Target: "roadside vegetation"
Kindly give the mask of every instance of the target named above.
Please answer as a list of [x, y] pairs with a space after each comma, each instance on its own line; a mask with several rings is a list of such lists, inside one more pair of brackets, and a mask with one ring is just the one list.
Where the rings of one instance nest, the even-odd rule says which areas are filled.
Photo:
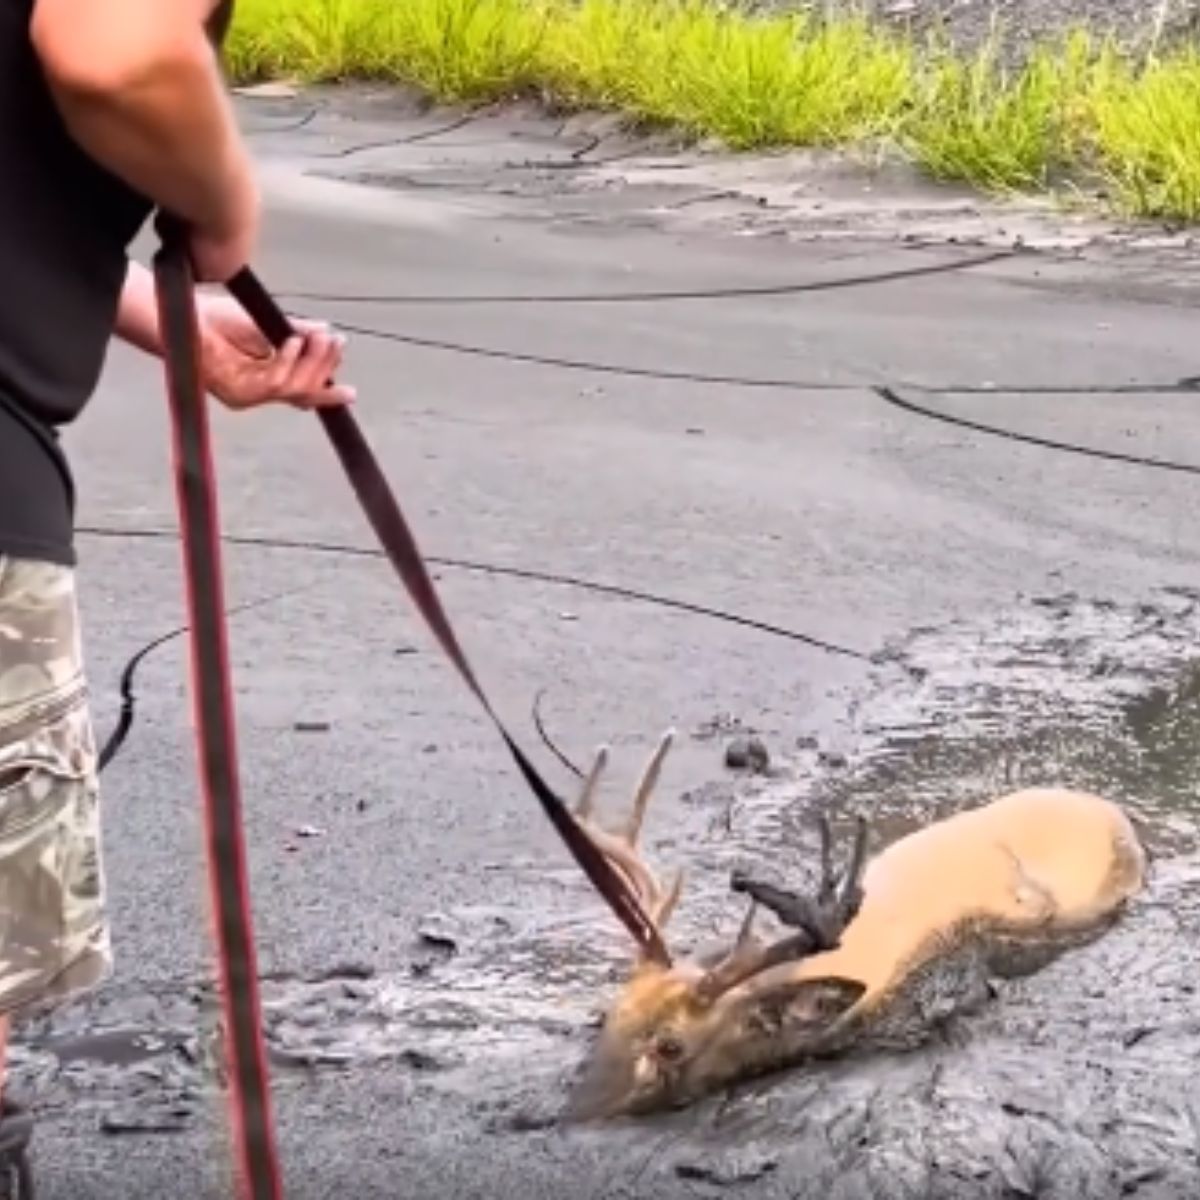
[[305, 82], [375, 80], [414, 86], [440, 102], [473, 103], [534, 94], [561, 108], [618, 110], [643, 123], [673, 127], [690, 136], [717, 138], [735, 151], [792, 147], [871, 147], [899, 149], [935, 178], [965, 182], [995, 195], [1085, 189], [1123, 215], [1189, 222], [1200, 218], [1200, 51], [1186, 46], [1130, 58], [1115, 46], [1074, 30], [1012, 67], [998, 53], [999, 40], [966, 58], [932, 42], [919, 44], [858, 17], [830, 18], [723, 6], [716, 0], [239, 0], [229, 46], [229, 64], [238, 83], [284, 78]]

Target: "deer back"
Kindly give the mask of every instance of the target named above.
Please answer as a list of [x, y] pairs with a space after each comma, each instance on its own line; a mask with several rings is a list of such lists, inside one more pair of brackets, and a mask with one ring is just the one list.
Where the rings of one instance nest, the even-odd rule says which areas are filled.
[[799, 980], [837, 977], [861, 981], [866, 991], [844, 1019], [853, 1021], [900, 987], [909, 974], [967, 938], [1047, 939], [1100, 926], [1144, 884], [1146, 857], [1129, 820], [1118, 806], [1091, 794], [1052, 789], [1032, 789], [1009, 794], [982, 806], [938, 821], [891, 844], [868, 864], [863, 876], [864, 899], [857, 917], [845, 929], [838, 948], [773, 970], [774, 974]]

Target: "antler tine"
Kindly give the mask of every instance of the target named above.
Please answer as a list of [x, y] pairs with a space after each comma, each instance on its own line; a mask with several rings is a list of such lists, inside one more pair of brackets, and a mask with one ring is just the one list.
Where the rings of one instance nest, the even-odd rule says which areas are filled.
[[753, 939], [753, 926], [758, 910], [758, 905], [757, 901], [752, 900], [735, 942], [735, 948], [747, 946]]
[[676, 872], [670, 888], [663, 896], [651, 913], [651, 918], [657, 928], [661, 931], [665, 928], [681, 897], [685, 874], [683, 869], [679, 868]]
[[647, 807], [661, 773], [662, 764], [674, 738], [674, 730], [669, 730], [663, 737], [643, 772], [637, 785], [630, 813], [619, 833], [612, 833], [600, 827], [593, 817], [599, 780], [608, 762], [608, 747], [602, 746], [597, 750], [592, 766], [584, 780], [575, 809], [575, 815], [581, 827], [595, 847], [618, 873], [659, 935], [677, 905], [682, 890], [683, 871], [677, 873], [669, 889], [664, 889], [641, 857], [637, 846]]
[[595, 796], [599, 780], [607, 766], [609, 753], [608, 747], [602, 744], [596, 751], [591, 768], [584, 780], [573, 814], [582, 821], [590, 821], [594, 806]]
[[753, 928], [759, 906], [757, 899], [752, 898], [751, 902], [732, 947], [724, 957], [708, 970], [698, 985], [698, 993], [702, 1000], [710, 1002], [749, 975], [760, 969], [762, 958], [762, 949], [754, 939]]
[[631, 848], [636, 846], [640, 834], [649, 800], [653, 794], [658, 782], [664, 760], [674, 741], [675, 732], [672, 728], [665, 732], [651, 758], [644, 769], [636, 789], [632, 809], [626, 826], [625, 837]]

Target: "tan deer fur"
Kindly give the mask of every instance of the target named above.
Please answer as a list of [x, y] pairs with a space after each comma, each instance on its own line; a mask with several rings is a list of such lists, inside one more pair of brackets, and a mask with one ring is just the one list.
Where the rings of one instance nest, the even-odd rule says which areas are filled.
[[[1121, 807], [1096, 795], [1057, 789], [1030, 789], [1013, 793], [931, 824], [894, 842], [868, 862], [861, 878], [862, 902], [835, 949], [756, 970], [766, 948], [751, 934], [752, 908], [736, 944], [720, 962], [657, 963], [643, 956], [614, 1000], [572, 1099], [570, 1114], [579, 1120], [679, 1107], [729, 1084], [852, 1046], [895, 1010], [917, 975], [966, 950], [1000, 974], [1005, 952], [1044, 949], [1050, 958], [1067, 946], [1101, 933], [1145, 883], [1147, 859], [1133, 826]], [[643, 778], [620, 856], [627, 862], [637, 858], [636, 842], [652, 779], [657, 777], [669, 734]], [[668, 916], [679, 894], [679, 883], [665, 893], [638, 858], [645, 907]], [[598, 768], [585, 789], [583, 827], [603, 839], [589, 818]]]

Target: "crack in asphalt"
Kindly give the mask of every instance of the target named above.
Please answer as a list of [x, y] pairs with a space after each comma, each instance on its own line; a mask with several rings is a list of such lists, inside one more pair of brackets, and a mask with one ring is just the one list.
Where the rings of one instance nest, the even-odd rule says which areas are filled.
[[[464, 114], [442, 125], [414, 133], [356, 143], [340, 149], [308, 155], [313, 160], [343, 160], [362, 153], [417, 144], [449, 134], [486, 119], [496, 111], [497, 105], [489, 105], [480, 110]], [[514, 162], [505, 165], [511, 169], [578, 169], [603, 166], [637, 157], [642, 151], [634, 147], [603, 159], [590, 159], [586, 157], [609, 140], [609, 135], [588, 134], [585, 144], [570, 151], [565, 159], [528, 160], [522, 163]], [[248, 136], [266, 136], [294, 132], [310, 124], [322, 109], [318, 106], [311, 109], [301, 118], [285, 125], [263, 127], [247, 130]], [[476, 144], [486, 146], [501, 146], [513, 140], [511, 135], [494, 137]], [[562, 136], [561, 126], [550, 135], [553, 140]]]
[[[890, 406], [915, 416], [983, 434], [1037, 447], [1099, 460], [1115, 462], [1152, 469], [1200, 476], [1200, 465], [1084, 446], [992, 425], [919, 405], [901, 396], [895, 388], [881, 385], [872, 389], [877, 396]], [[1184, 380], [1178, 390], [1188, 392], [1195, 390]], [[1132, 394], [1149, 394], [1166, 390], [1159, 388], [1146, 392]]]
[[[452, 340], [427, 337], [344, 322], [337, 322], [338, 329], [363, 337], [464, 356], [598, 374], [672, 382], [766, 390], [823, 392], [827, 393], [878, 392], [883, 387], [935, 396], [991, 396], [998, 395], [1093, 396], [1200, 395], [1200, 378], [1192, 376], [1172, 380], [1098, 384], [1006, 383], [967, 384], [953, 383], [932, 385], [904, 379], [885, 381], [849, 381], [747, 376], [601, 362], [484, 346]], [[1134, 460], [1144, 466], [1158, 465], [1158, 460]], [[995, 432], [991, 426], [981, 426], [981, 432]], [[1087, 453], [1087, 448], [1077, 447], [1078, 452]], [[929, 415], [914, 409], [914, 415]], [[1178, 465], [1167, 469], [1189, 469]]]
[[394, 148], [417, 144], [455, 131], [471, 123], [477, 118], [473, 113], [433, 128], [402, 136], [359, 143], [333, 151], [311, 153], [306, 156], [314, 160], [343, 160], [358, 154], [374, 150]]
[[[861, 382], [741, 376], [638, 366], [488, 347], [445, 339], [431, 338], [338, 321], [339, 329], [362, 336], [446, 353], [601, 374], [718, 386], [839, 393], [869, 391], [889, 406], [913, 416], [1041, 448], [1150, 469], [1200, 475], [1200, 465], [1109, 450], [1034, 435], [932, 409], [902, 396], [900, 392], [917, 392], [929, 396], [1093, 396], [1200, 395], [1200, 376], [1187, 376], [1173, 380], [1094, 384], [1006, 383], [927, 385], [915, 381]], [[366, 303], [413, 303], [660, 302], [668, 300], [735, 298], [739, 296], [795, 294], [877, 284], [923, 275], [947, 273], [1014, 256], [1008, 251], [958, 263], [936, 265], [839, 280], [758, 288], [552, 296], [437, 297], [348, 295], [329, 293], [291, 293], [287, 298]]]
[[612, 165], [638, 157], [640, 151], [626, 151], [603, 158], [591, 159], [584, 157], [594, 146], [573, 152], [567, 159], [527, 159], [519, 162], [511, 160], [504, 164], [505, 168], [511, 170], [537, 170], [544, 171], [565, 170], [584, 170]]
[[[740, 614], [624, 586], [599, 582], [571, 575], [455, 558], [427, 556], [426, 563], [443, 568], [577, 588], [594, 593], [683, 612], [782, 638], [828, 653], [867, 662], [872, 660], [870, 654], [798, 631]], [[189, 630], [186, 624], [148, 641], [128, 659], [123, 669], [120, 682], [121, 708], [118, 722], [100, 753], [99, 768], [102, 772], [109, 765], [129, 735], [135, 718], [136, 698], [134, 683], [137, 669], [152, 652]], [[384, 558], [383, 550], [338, 543], [276, 537], [222, 534], [222, 541], [232, 545], [358, 557]], [[179, 533], [169, 530], [81, 525], [76, 528], [76, 534], [111, 539], [178, 540]], [[305, 588], [295, 588], [228, 609], [227, 618], [297, 594]], [[535, 700], [535, 725], [541, 721]], [[545, 732], [539, 728], [539, 733], [546, 742]], [[547, 743], [557, 756], [561, 753]]]
[[[122, 670], [119, 682], [121, 704], [117, 723], [98, 755], [98, 773], [105, 770], [127, 738], [135, 720], [137, 699], [134, 685], [137, 669], [151, 653], [187, 632], [189, 626], [184, 625], [175, 628], [148, 641], [128, 659]], [[268, 595], [227, 609], [224, 614], [227, 619], [299, 594], [316, 585], [304, 585]]]
[[968, 270], [1019, 257], [1029, 252], [1002, 250], [965, 259], [827, 279], [779, 284], [666, 290], [595, 293], [531, 293], [476, 295], [353, 294], [322, 291], [277, 292], [279, 299], [390, 305], [413, 304], [551, 304], [658, 303], [697, 300], [712, 300], [797, 295], [873, 286]]
[[[604, 583], [573, 575], [450, 557], [426, 555], [424, 560], [432, 566], [570, 587], [683, 612], [762, 632], [833, 654], [868, 662], [873, 658], [870, 654], [799, 631], [744, 615], [621, 585]], [[385, 557], [383, 550], [344, 543], [261, 535], [222, 534], [222, 541], [231, 545], [374, 558]], [[75, 531], [82, 535], [110, 538], [178, 540], [178, 531], [171, 530], [110, 527], [98, 525], [79, 525]]]
[[250, 137], [292, 133], [306, 127], [318, 116], [321, 110], [319, 106], [314, 106], [300, 117], [284, 124], [276, 125], [269, 125], [257, 128], [248, 128], [244, 131]]

